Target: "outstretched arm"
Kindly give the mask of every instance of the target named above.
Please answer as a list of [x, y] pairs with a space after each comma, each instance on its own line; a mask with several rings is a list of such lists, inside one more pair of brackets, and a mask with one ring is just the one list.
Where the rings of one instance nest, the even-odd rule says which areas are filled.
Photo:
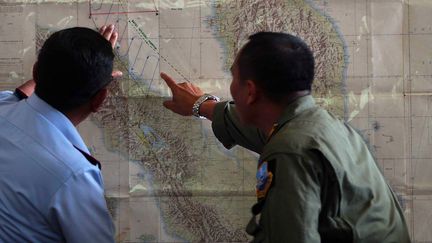
[[[199, 107], [199, 114], [212, 121], [213, 132], [218, 139], [226, 148], [230, 148], [237, 144], [253, 151], [260, 153], [266, 140], [265, 135], [256, 128], [244, 125], [239, 120], [236, 113], [235, 105], [227, 102], [217, 102], [213, 100], [207, 100]], [[172, 92], [172, 99], [164, 102], [164, 106], [168, 109], [178, 114], [185, 116], [192, 116], [192, 108], [194, 104], [204, 93], [200, 88], [190, 82], [176, 83], [171, 77], [164, 73], [161, 73], [161, 77], [165, 81]]]
[[[189, 82], [177, 83], [169, 76], [165, 73], [161, 73], [161, 78], [165, 81], [172, 92], [172, 99], [164, 102], [163, 105], [168, 109], [180, 115], [187, 116], [192, 116], [192, 108], [194, 104], [204, 93], [199, 87]], [[207, 100], [200, 106], [199, 110], [199, 114], [205, 117], [210, 120], [213, 120], [213, 112], [215, 107], [218, 102], [211, 100]]]

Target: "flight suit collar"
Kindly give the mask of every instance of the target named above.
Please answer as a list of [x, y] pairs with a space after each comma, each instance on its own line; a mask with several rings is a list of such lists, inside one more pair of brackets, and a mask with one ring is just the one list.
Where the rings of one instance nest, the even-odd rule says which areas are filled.
[[276, 133], [278, 129], [298, 115], [304, 111], [314, 107], [316, 106], [315, 103], [314, 98], [310, 95], [306, 95], [296, 99], [287, 105], [287, 106], [282, 113], [278, 120], [274, 125], [268, 137], [270, 139], [274, 133]]

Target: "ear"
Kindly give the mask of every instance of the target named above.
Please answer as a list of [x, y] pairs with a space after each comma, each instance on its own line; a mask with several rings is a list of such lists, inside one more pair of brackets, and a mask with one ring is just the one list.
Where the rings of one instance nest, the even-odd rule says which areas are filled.
[[100, 109], [108, 95], [108, 89], [104, 88], [101, 89], [101, 90], [97, 92], [91, 100], [90, 104], [91, 106], [91, 110], [92, 112], [96, 112]]
[[258, 100], [259, 96], [259, 89], [254, 81], [250, 80], [246, 80], [247, 95], [247, 99], [246, 101], [248, 105], [255, 103]]

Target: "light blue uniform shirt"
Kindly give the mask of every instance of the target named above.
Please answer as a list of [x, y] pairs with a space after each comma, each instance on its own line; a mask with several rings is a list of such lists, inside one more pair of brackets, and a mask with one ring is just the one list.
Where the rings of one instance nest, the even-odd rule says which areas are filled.
[[4, 91], [0, 93], [0, 242], [114, 242], [114, 227], [104, 197], [103, 180], [99, 169], [88, 161], [74, 146], [88, 153], [88, 150], [78, 132], [68, 118], [39, 98], [35, 94], [24, 100], [19, 101], [12, 92]]

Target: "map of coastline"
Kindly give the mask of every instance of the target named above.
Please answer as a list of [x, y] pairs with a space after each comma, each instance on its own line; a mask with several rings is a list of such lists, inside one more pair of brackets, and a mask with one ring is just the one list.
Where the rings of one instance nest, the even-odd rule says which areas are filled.
[[[242, 204], [224, 211], [225, 203], [231, 203], [229, 197], [248, 197], [249, 207], [253, 204], [254, 156], [246, 156], [246, 162], [239, 167], [231, 162], [236, 158], [226, 158], [214, 136], [202, 129], [202, 121], [191, 118], [186, 118], [173, 114], [162, 107], [163, 98], [152, 96], [141, 97], [129, 94], [139, 94], [138, 89], [149, 90], [145, 86], [141, 86], [133, 80], [121, 79], [112, 85], [111, 90], [112, 94], [104, 109], [92, 119], [104, 129], [108, 148], [122, 152], [132, 163], [137, 163], [150, 173], [153, 185], [150, 191], [146, 186], [141, 190], [135, 185], [130, 196], [142, 196], [149, 195], [161, 197], [160, 208], [168, 231], [186, 241], [235, 242], [243, 242], [248, 240], [244, 230], [248, 218], [237, 215], [238, 208], [248, 208]], [[317, 70], [314, 91], [323, 105], [342, 116], [344, 107], [342, 89], [343, 76], [345, 65], [343, 42], [330, 21], [306, 2], [300, 1], [253, 1], [244, 0], [240, 1], [215, 1], [213, 15], [206, 19], [215, 36], [223, 43], [225, 58], [224, 68], [229, 68], [235, 56], [250, 34], [260, 31], [279, 31], [292, 33], [304, 38], [315, 52], [317, 60]], [[129, 66], [119, 59], [117, 68], [126, 73], [130, 71], [121, 68]], [[236, 173], [242, 175], [244, 170], [248, 170], [251, 178], [235, 177]], [[133, 20], [128, 21], [137, 28], [138, 24]], [[152, 49], [156, 51], [156, 47], [152, 42]], [[203, 178], [203, 171], [208, 174]], [[121, 85], [128, 82], [132, 85]], [[218, 203], [210, 203], [216, 199]], [[243, 188], [245, 183], [249, 188]], [[144, 39], [148, 37], [141, 34]]]

